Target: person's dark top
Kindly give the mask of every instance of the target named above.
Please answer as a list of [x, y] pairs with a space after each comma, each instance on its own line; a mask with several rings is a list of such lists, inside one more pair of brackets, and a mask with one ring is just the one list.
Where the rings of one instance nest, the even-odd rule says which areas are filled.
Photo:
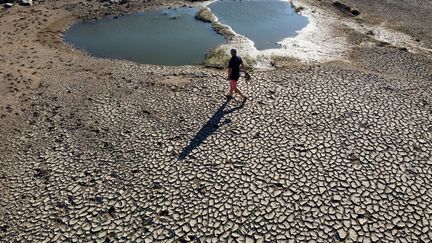
[[229, 80], [238, 80], [240, 76], [240, 66], [242, 63], [242, 59], [240, 57], [236, 56], [234, 57], [232, 57], [229, 62], [228, 68], [230, 68], [232, 69], [231, 74], [229, 78], [231, 79]]

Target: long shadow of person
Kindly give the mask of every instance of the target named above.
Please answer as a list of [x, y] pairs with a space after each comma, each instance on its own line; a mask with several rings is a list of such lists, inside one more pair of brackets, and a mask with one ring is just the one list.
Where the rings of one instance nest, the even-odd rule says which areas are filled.
[[179, 160], [184, 160], [191, 152], [191, 151], [199, 146], [212, 134], [217, 131], [220, 126], [230, 123], [230, 120], [227, 119], [224, 123], [220, 124], [220, 122], [224, 115], [231, 113], [244, 107], [244, 103], [238, 106], [226, 111], [224, 111], [230, 100], [227, 99], [216, 111], [213, 115], [201, 128], [197, 133], [191, 140], [188, 145], [184, 148], [182, 150], [178, 157]]

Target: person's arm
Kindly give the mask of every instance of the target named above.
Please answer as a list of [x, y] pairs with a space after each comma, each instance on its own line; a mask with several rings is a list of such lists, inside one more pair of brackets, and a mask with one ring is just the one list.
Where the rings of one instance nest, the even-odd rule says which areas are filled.
[[240, 71], [246, 72], [246, 68], [243, 62], [240, 64]]
[[250, 80], [251, 78], [248, 72], [246, 71], [246, 67], [243, 62], [242, 62], [240, 66], [240, 71], [243, 71], [244, 72], [246, 81]]
[[232, 63], [232, 59], [231, 59], [228, 64], [228, 75], [227, 80], [230, 80], [231, 77], [233, 64]]

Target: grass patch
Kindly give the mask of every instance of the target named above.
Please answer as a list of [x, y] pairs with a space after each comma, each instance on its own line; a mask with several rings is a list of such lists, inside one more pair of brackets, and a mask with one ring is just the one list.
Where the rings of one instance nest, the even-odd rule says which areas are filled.
[[[218, 68], [226, 68], [231, 57], [230, 53], [229, 55], [229, 50], [223, 47], [216, 47], [209, 51], [206, 55], [203, 65], [207, 67]], [[245, 65], [247, 70], [251, 70], [251, 68], [255, 65], [256, 61], [255, 59], [247, 55], [240, 55]]]
[[230, 55], [229, 55], [227, 50], [221, 47], [217, 47], [210, 50], [208, 54], [207, 52], [203, 65], [207, 67], [220, 68], [225, 68], [227, 65], [230, 59]]
[[212, 12], [207, 8], [201, 8], [195, 16], [196, 19], [207, 23], [213, 23], [216, 19]]
[[228, 39], [230, 39], [234, 38], [235, 35], [228, 27], [217, 22], [214, 22], [212, 25], [212, 27], [217, 33], [222, 35], [223, 36]]
[[204, 7], [200, 9], [195, 16], [196, 19], [207, 23], [212, 23], [212, 27], [214, 31], [223, 36], [227, 39], [232, 39], [235, 35], [231, 30], [231, 29], [224, 25], [217, 22], [216, 18], [209, 8]]
[[250, 71], [255, 66], [256, 62], [256, 60], [250, 56], [248, 55], [244, 55], [242, 56], [241, 57], [243, 62], [245, 66], [247, 71]]
[[273, 67], [280, 68], [286, 68], [295, 67], [301, 65], [301, 60], [297, 58], [284, 56], [278, 56], [276, 55], [271, 57], [271, 64]]

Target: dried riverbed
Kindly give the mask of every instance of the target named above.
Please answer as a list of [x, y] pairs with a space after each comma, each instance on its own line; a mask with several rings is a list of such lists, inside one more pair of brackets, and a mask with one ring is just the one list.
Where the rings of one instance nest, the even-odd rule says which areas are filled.
[[[395, 16], [405, 16], [407, 4], [400, 0], [391, 0], [393, 15], [379, 17], [367, 4], [356, 6], [363, 14], [355, 18], [334, 8], [331, 1], [303, 2], [313, 10], [344, 22], [353, 21], [363, 27], [358, 31], [340, 29], [350, 46], [343, 51], [345, 55], [330, 62], [304, 63], [293, 60], [281, 59], [274, 63], [278, 69], [253, 72], [251, 82], [240, 81], [240, 86], [250, 98], [243, 107], [239, 101], [225, 102], [223, 95], [227, 88], [224, 71], [190, 66], [173, 68], [94, 58], [61, 43], [61, 32], [77, 19], [116, 15], [164, 5], [163, 1], [129, 1], [125, 4], [106, 5], [97, 1], [73, 1], [45, 1], [31, 7], [15, 6], [8, 10], [0, 10], [0, 156], [0, 241], [164, 241], [258, 241], [342, 241], [377, 242], [403, 240], [410, 242], [426, 242], [432, 238], [432, 180], [432, 57], [428, 46], [431, 30], [406, 20], [400, 29], [395, 26]], [[378, 24], [402, 31], [409, 26], [421, 49], [375, 39], [367, 29], [370, 24]], [[412, 13], [428, 15], [409, 3]], [[431, 9], [430, 2], [424, 1], [423, 9]]]

